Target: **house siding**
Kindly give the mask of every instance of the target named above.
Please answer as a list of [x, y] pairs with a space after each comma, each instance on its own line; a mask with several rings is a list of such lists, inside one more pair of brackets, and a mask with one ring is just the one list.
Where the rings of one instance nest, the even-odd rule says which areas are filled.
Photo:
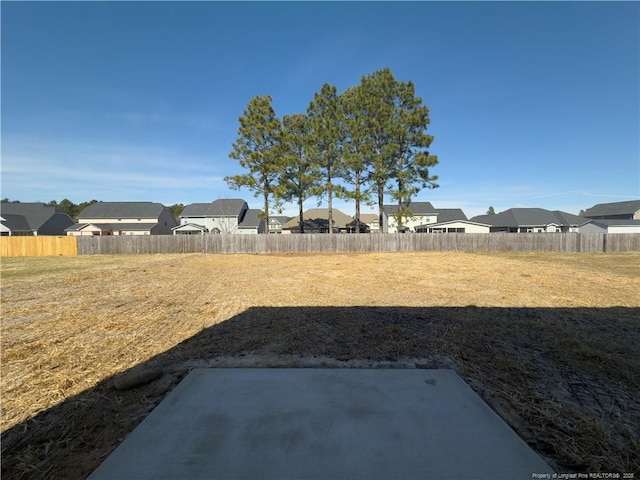
[[[436, 223], [437, 219], [437, 215], [433, 214], [434, 215], [413, 215], [409, 217], [403, 217], [403, 227], [407, 227], [411, 232], [415, 232], [415, 228], [418, 226], [431, 223]], [[393, 216], [389, 216], [385, 214], [384, 216], [386, 220], [385, 222], [387, 226], [387, 233], [398, 233], [398, 226], [396, 218]]]
[[[462, 221], [458, 222], [452, 222], [431, 227], [426, 228], [440, 229], [444, 229], [444, 233], [449, 232], [449, 229], [464, 229], [464, 233], [489, 233], [490, 229], [488, 225], [486, 226], [467, 223]], [[455, 233], [454, 231], [449, 233]]]
[[153, 234], [172, 234], [172, 228], [178, 225], [178, 223], [176, 219], [173, 215], [170, 209], [166, 208], [165, 207], [157, 219], [153, 219], [155, 223], [157, 220], [157, 226], [152, 229]]

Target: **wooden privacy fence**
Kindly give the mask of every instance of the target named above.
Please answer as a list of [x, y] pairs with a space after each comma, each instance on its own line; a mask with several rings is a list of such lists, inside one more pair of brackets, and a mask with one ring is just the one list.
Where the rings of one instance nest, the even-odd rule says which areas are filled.
[[38, 256], [74, 256], [78, 253], [76, 237], [60, 236], [2, 236], [0, 239], [0, 256], [5, 257]]
[[438, 251], [499, 252], [623, 252], [640, 251], [640, 234], [560, 233], [497, 233], [483, 234], [461, 233], [440, 234], [328, 234], [234, 235], [105, 236], [77, 237], [79, 255], [106, 254], [206, 253], [291, 253], [355, 252]]

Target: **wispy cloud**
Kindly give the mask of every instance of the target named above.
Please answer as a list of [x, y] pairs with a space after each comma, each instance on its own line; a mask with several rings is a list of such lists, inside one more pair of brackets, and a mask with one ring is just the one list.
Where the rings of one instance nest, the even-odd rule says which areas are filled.
[[228, 189], [223, 180], [223, 174], [212, 159], [187, 154], [177, 149], [128, 145], [35, 140], [22, 137], [3, 142], [2, 163], [2, 197], [16, 198], [24, 201], [60, 199], [64, 197], [79, 201], [95, 198], [103, 200], [145, 200], [188, 203], [195, 201], [209, 201]]

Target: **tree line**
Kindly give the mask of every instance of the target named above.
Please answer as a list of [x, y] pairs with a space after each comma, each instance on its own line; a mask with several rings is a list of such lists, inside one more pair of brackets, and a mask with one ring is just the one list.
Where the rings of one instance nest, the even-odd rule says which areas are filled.
[[333, 234], [332, 202], [334, 198], [349, 199], [355, 201], [355, 230], [360, 231], [360, 203], [373, 204], [377, 202], [380, 226], [385, 195], [389, 195], [398, 205], [396, 220], [401, 227], [403, 218], [412, 214], [409, 207], [412, 198], [423, 188], [436, 188], [438, 177], [430, 174], [430, 169], [438, 164], [438, 158], [428, 152], [434, 137], [425, 133], [430, 122], [428, 107], [415, 94], [415, 84], [396, 80], [391, 70], [386, 68], [362, 77], [360, 84], [338, 93], [336, 87], [325, 82], [310, 102], [305, 113], [295, 113], [279, 118], [275, 113], [270, 95], [253, 97], [248, 103], [239, 121], [238, 136], [228, 157], [238, 161], [246, 173], [224, 178], [232, 189], [246, 187], [264, 200], [264, 217], [268, 225], [270, 207], [278, 208], [285, 202], [296, 202], [299, 210], [300, 232], [304, 233], [303, 202], [310, 198], [327, 199], [329, 230]]

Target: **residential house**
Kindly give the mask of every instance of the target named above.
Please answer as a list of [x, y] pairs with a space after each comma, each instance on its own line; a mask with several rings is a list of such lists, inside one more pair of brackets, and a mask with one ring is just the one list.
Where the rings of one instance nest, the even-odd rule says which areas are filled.
[[554, 232], [578, 232], [580, 226], [588, 222], [588, 219], [560, 211], [551, 211], [540, 208], [514, 208], [492, 215], [482, 215], [471, 218], [470, 221], [472, 222], [490, 225], [490, 232], [529, 233]]
[[360, 213], [360, 221], [367, 225], [369, 228], [370, 233], [380, 233], [379, 215], [375, 213]]
[[593, 219], [584, 224], [579, 227], [579, 233], [640, 233], [640, 220], [626, 219]]
[[249, 209], [245, 212], [244, 216], [238, 226], [238, 229], [236, 233], [243, 234], [261, 234], [266, 232], [265, 224], [265, 220], [262, 216], [263, 214], [262, 210], [258, 209]]
[[68, 214], [58, 211], [55, 207], [47, 205], [43, 203], [34, 203], [12, 202], [0, 204], [0, 214], [4, 218], [2, 230], [2, 235], [11, 235], [15, 234], [26, 235], [65, 235], [65, 229], [74, 224], [73, 220]]
[[33, 232], [24, 216], [20, 215], [12, 215], [3, 213], [0, 217], [0, 235], [5, 236], [32, 236]]
[[246, 201], [239, 199], [219, 199], [209, 203], [194, 203], [186, 206], [180, 216], [180, 224], [172, 230], [174, 234], [233, 233], [243, 234], [264, 233], [265, 229], [264, 220], [260, 216], [262, 212], [258, 209], [249, 209]]
[[490, 233], [490, 225], [485, 223], [480, 223], [467, 220], [450, 220], [448, 221], [439, 221], [431, 224], [421, 225], [415, 228], [416, 233]]
[[[330, 230], [328, 218], [328, 209], [324, 208], [314, 208], [303, 211], [304, 225], [304, 233], [329, 233]], [[354, 219], [337, 209], [332, 209], [333, 225], [333, 233], [346, 232], [348, 223], [352, 222]], [[282, 233], [300, 233], [300, 217], [296, 216], [285, 223], [282, 229]]]
[[[362, 221], [358, 222], [354, 218], [354, 220], [346, 224], [345, 233], [370, 233], [370, 228], [368, 224]], [[358, 225], [358, 228], [355, 227]]]
[[635, 200], [633, 201], [628, 201], [609, 203], [597, 204], [583, 212], [581, 216], [591, 219], [615, 219], [620, 220], [625, 219], [634, 220], [640, 220], [640, 200]]
[[268, 232], [271, 234], [282, 234], [282, 229], [284, 225], [290, 218], [286, 216], [270, 216], [269, 219]]
[[398, 209], [398, 205], [387, 205], [383, 206], [383, 231], [388, 233], [407, 232], [416, 232], [419, 226], [421, 231], [425, 231], [425, 226], [431, 224], [455, 221], [456, 220], [468, 220], [462, 209], [437, 209], [429, 202], [411, 202], [407, 208], [411, 211], [411, 215], [402, 216], [402, 227], [398, 228], [398, 224], [396, 216]]
[[156, 235], [171, 234], [172, 230], [178, 223], [169, 208], [159, 203], [149, 202], [97, 202], [86, 207], [78, 216], [78, 223], [66, 229], [68, 235], [74, 236], [95, 235]]

